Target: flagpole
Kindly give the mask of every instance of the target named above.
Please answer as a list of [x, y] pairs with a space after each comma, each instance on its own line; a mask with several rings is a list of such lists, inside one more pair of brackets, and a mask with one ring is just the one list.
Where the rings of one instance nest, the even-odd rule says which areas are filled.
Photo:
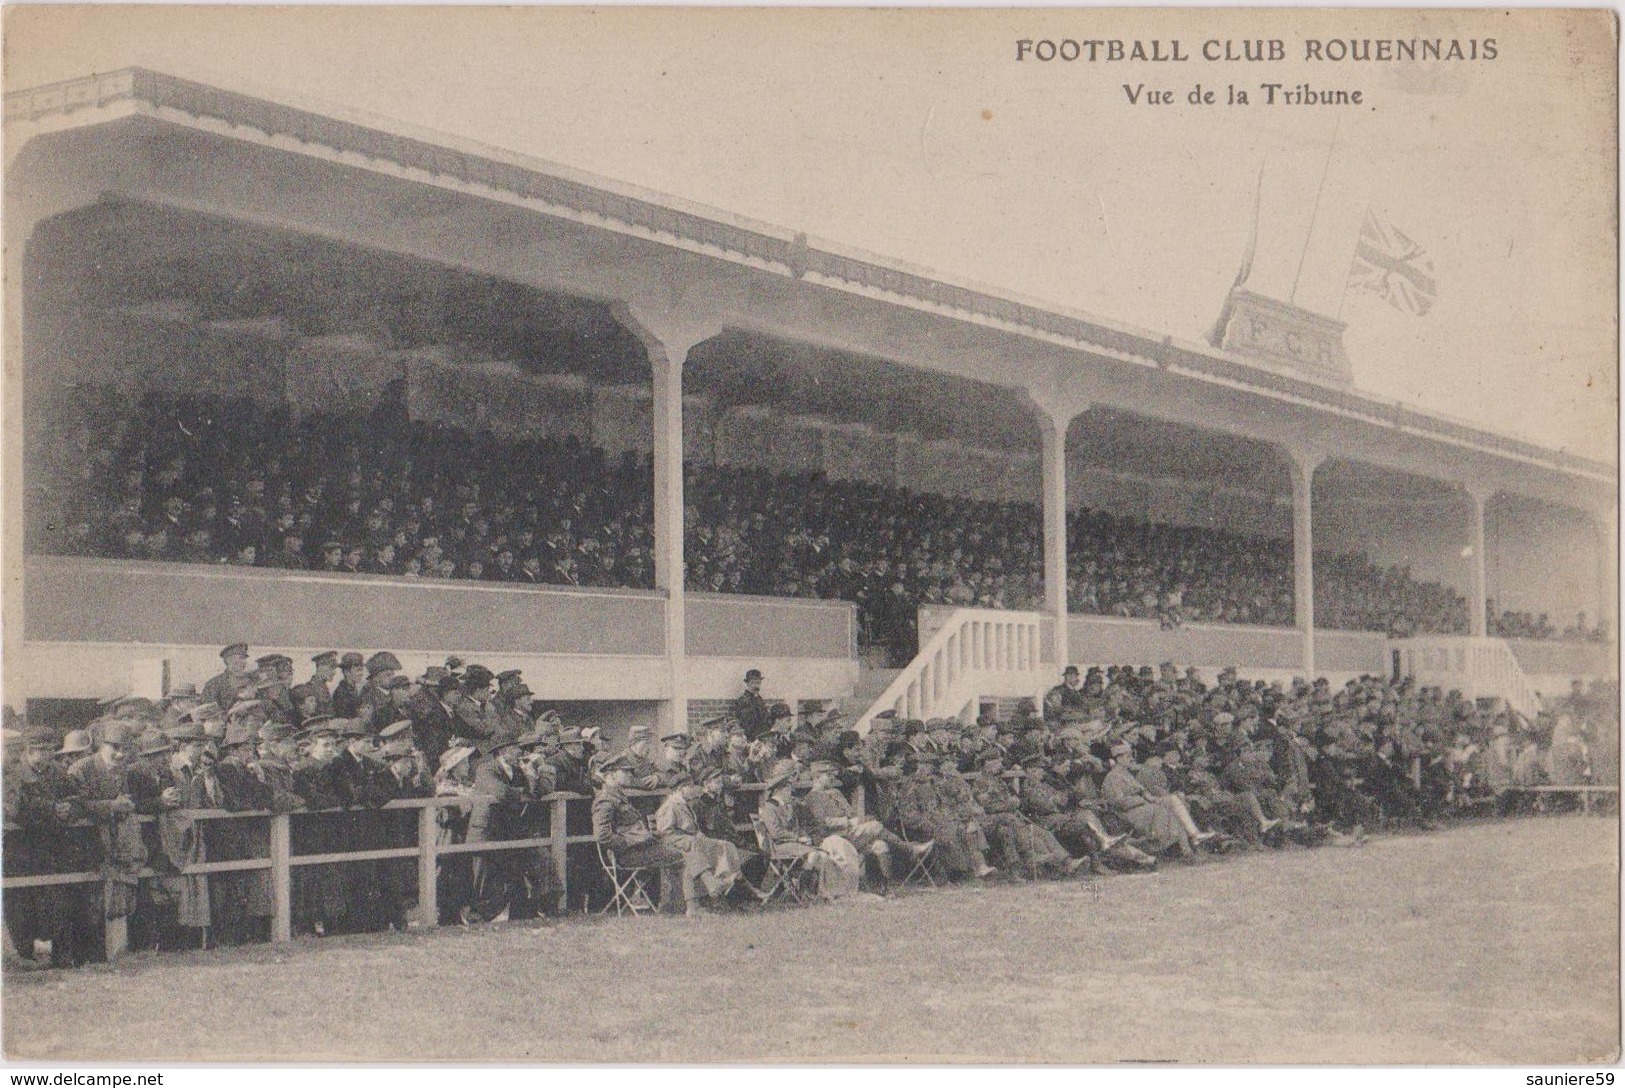
[[1239, 270], [1234, 286], [1243, 286], [1249, 279], [1256, 251], [1260, 219], [1262, 192], [1262, 182], [1268, 158], [1267, 153], [1261, 160], [1255, 184], [1255, 198], [1250, 233], [1242, 264]]
[[1209, 334], [1209, 342], [1215, 347], [1220, 347], [1233, 310], [1235, 291], [1246, 283], [1249, 278], [1255, 255], [1259, 225], [1262, 191], [1262, 182], [1268, 155], [1261, 160], [1255, 185], [1255, 196], [1252, 222], [1246, 248], [1234, 282], [1223, 302], [1218, 319]]
[[1289, 298], [1295, 305], [1295, 297], [1307, 253], [1318, 216], [1318, 212], [1335, 147], [1335, 143], [1341, 119], [1340, 112], [1334, 122], [1334, 130], [1328, 147], [1328, 151], [1313, 208], [1311, 220]]
[[[1351, 254], [1349, 270], [1344, 277], [1344, 285], [1337, 310], [1336, 319], [1340, 321], [1345, 304], [1350, 284], [1350, 276], [1352, 272], [1355, 258], [1358, 253], [1361, 234], [1357, 230], [1355, 246]], [[1371, 214], [1369, 203], [1362, 218], [1362, 224]]]

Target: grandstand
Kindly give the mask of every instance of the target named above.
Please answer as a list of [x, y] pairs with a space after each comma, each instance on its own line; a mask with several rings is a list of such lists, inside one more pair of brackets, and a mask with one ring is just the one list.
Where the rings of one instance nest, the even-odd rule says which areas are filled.
[[394, 649], [412, 670], [452, 652], [526, 670], [540, 697], [608, 723], [697, 720], [734, 695], [746, 666], [768, 672], [770, 693], [796, 704], [846, 703], [858, 718], [910, 699], [924, 717], [1043, 690], [1064, 663], [1158, 662], [1281, 679], [1402, 672], [1522, 707], [1612, 672], [1615, 468], [1380, 400], [1352, 388], [1335, 323], [1240, 291], [1224, 348], [1191, 343], [999, 293], [506, 152], [130, 69], [8, 95], [10, 142], [8, 343], [26, 362], [10, 375], [6, 551], [25, 557], [5, 629], [8, 701], [50, 707], [205, 678], [219, 645], [240, 639], [297, 657], [335, 646]]

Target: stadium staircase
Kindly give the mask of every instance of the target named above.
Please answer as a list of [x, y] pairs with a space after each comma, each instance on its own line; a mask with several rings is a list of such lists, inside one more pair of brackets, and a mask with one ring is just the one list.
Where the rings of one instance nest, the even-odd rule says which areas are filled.
[[852, 694], [837, 701], [835, 705], [847, 722], [856, 722], [861, 719], [902, 671], [898, 669], [880, 668], [863, 665]]
[[1512, 709], [1531, 721], [1543, 707], [1540, 698], [1505, 639], [1454, 636], [1420, 636], [1390, 642], [1390, 648], [1399, 655], [1399, 673], [1414, 679], [1418, 684], [1460, 690], [1467, 698], [1500, 697]]
[[866, 735], [875, 716], [891, 710], [899, 719], [953, 718], [967, 722], [976, 720], [982, 698], [1036, 696], [1041, 692], [1045, 675], [1040, 662], [1042, 614], [984, 609], [957, 609], [933, 632], [907, 667], [897, 671], [857, 717], [853, 728]]

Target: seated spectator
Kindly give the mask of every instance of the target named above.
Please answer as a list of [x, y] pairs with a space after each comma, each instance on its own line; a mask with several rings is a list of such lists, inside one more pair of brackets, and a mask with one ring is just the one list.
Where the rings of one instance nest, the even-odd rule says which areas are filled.
[[880, 872], [882, 889], [895, 877], [892, 853], [896, 852], [914, 858], [922, 858], [931, 853], [934, 845], [929, 839], [919, 843], [909, 843], [884, 827], [879, 820], [858, 815], [839, 788], [837, 764], [819, 760], [811, 765], [812, 788], [804, 802], [809, 813], [825, 836], [837, 836], [849, 843], [860, 854], [874, 855]]
[[712, 769], [702, 773], [699, 780], [684, 778], [673, 788], [656, 812], [654, 828], [661, 842], [684, 856], [683, 884], [687, 913], [694, 914], [706, 909], [724, 909], [729, 895], [741, 874], [742, 860], [738, 849], [730, 839], [710, 837], [702, 831], [697, 806], [707, 783], [720, 782], [721, 770]]
[[603, 777], [603, 785], [594, 798], [592, 813], [594, 838], [601, 848], [612, 853], [618, 865], [627, 868], [654, 868], [660, 871], [659, 909], [662, 913], [675, 914], [681, 910], [681, 882], [686, 860], [685, 855], [662, 842], [643, 813], [632, 804], [625, 792], [632, 786], [632, 771], [623, 752], [603, 759], [598, 768]]
[[934, 841], [937, 845], [935, 861], [950, 875], [972, 874], [981, 878], [995, 871], [987, 862], [988, 845], [978, 824], [962, 819], [953, 812], [936, 788], [934, 780], [936, 769], [928, 762], [920, 762], [911, 755], [904, 755], [898, 765], [900, 776], [895, 782], [891, 810], [896, 823], [917, 841]]
[[764, 782], [765, 792], [758, 810], [758, 814], [771, 847], [777, 856], [793, 855], [803, 857], [805, 868], [815, 875], [818, 897], [827, 900], [840, 899], [856, 891], [861, 873], [861, 858], [851, 843], [837, 837], [822, 834], [820, 826], [807, 809], [795, 799], [796, 766], [792, 763], [778, 767]]
[[1105, 756], [1109, 769], [1102, 785], [1103, 798], [1112, 810], [1133, 826], [1140, 845], [1154, 856], [1174, 849], [1181, 857], [1190, 858], [1194, 853], [1192, 837], [1170, 798], [1154, 799], [1132, 773], [1132, 746], [1125, 742], [1118, 742], [1110, 747]]
[[1063, 845], [1045, 828], [1022, 815], [1020, 800], [1002, 777], [1004, 769], [1002, 761], [995, 757], [984, 762], [973, 779], [972, 790], [976, 804], [983, 810], [983, 826], [989, 831], [989, 838], [1002, 853], [1009, 875], [1036, 874], [1045, 870], [1070, 876], [1087, 863], [1087, 858], [1071, 856]]

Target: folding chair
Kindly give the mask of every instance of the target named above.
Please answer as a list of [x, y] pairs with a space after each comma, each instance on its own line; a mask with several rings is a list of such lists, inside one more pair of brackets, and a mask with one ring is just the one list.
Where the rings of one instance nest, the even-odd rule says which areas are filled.
[[[935, 889], [938, 886], [930, 869], [929, 862], [936, 852], [917, 855], [910, 855], [911, 864], [907, 872], [900, 878], [899, 887], [918, 882]], [[900, 837], [907, 843], [915, 844], [907, 828], [902, 822], [898, 821], [897, 830]]]
[[613, 898], [597, 913], [606, 914], [613, 908], [618, 917], [629, 912], [635, 916], [644, 913], [655, 913], [657, 909], [643, 882], [643, 875], [653, 870], [649, 867], [624, 867], [619, 864], [613, 851], [600, 844], [595, 844], [601, 865], [613, 886]]
[[806, 870], [806, 853], [785, 853], [776, 846], [760, 816], [752, 814], [751, 823], [759, 849], [767, 868], [766, 886], [761, 893], [761, 900], [764, 907], [781, 897], [786, 897], [798, 904], [806, 904], [806, 894], [800, 886], [801, 879]]

